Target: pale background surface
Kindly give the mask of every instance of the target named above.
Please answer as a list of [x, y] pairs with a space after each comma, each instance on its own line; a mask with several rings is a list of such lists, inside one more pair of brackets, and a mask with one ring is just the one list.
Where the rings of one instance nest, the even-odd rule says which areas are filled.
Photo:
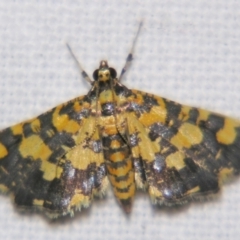
[[[89, 1], [1, 0], [0, 5], [0, 129], [44, 112], [54, 106], [87, 92], [90, 87], [80, 78], [78, 70], [65, 45], [66, 41], [71, 45], [83, 66], [90, 75], [98, 66], [100, 59], [108, 59], [110, 65], [120, 72], [131, 45], [140, 20], [144, 19], [144, 25], [136, 46], [135, 59], [124, 81], [128, 87], [147, 91], [190, 105], [199, 106], [235, 117], [240, 118], [240, 0], [199, 0], [111, 1], [95, 0]], [[177, 211], [157, 210], [151, 207], [147, 194], [140, 194], [136, 197], [131, 215], [127, 218], [118, 206], [110, 191], [106, 200], [94, 203], [90, 211], [86, 211], [72, 219], [57, 223], [50, 223], [39, 214], [30, 215], [18, 214], [8, 197], [0, 196], [0, 239], [128, 239], [196, 239], [239, 239], [240, 229], [240, 180], [237, 181], [224, 187], [222, 194], [217, 200], [198, 204], [192, 204]]]

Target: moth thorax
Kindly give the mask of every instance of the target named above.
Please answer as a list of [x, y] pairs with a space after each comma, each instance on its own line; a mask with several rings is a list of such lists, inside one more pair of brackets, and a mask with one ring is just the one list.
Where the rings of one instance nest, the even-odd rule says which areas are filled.
[[98, 72], [98, 77], [99, 81], [108, 81], [110, 78], [110, 72], [108, 68], [106, 69], [107, 68], [103, 69], [100, 69]]

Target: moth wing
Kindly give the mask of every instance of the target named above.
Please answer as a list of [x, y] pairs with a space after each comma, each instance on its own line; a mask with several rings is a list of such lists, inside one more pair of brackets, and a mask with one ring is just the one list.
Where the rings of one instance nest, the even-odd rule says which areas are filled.
[[[47, 204], [48, 195], [52, 185], [62, 177], [62, 174], [66, 174], [68, 162], [64, 165], [62, 159], [73, 151], [75, 152], [80, 149], [86, 138], [92, 135], [96, 124], [94, 118], [90, 116], [91, 107], [89, 102], [85, 101], [86, 95], [72, 100], [65, 104], [60, 105], [34, 119], [29, 120], [3, 130], [0, 133], [0, 191], [6, 193], [10, 192], [13, 196], [15, 204], [27, 207], [34, 206], [42, 206], [50, 210], [58, 207], [53, 204]], [[55, 198], [55, 202], [64, 200], [59, 198], [64, 192], [58, 194], [55, 192], [51, 198]], [[68, 191], [62, 186], [68, 182], [61, 181], [61, 190]], [[69, 160], [75, 162], [74, 154]], [[63, 213], [65, 211], [64, 208], [58, 210]], [[59, 165], [61, 162], [63, 165]]]
[[167, 205], [176, 204], [180, 204], [186, 201], [200, 196], [214, 193], [218, 191], [222, 182], [230, 175], [234, 175], [239, 174], [240, 168], [240, 123], [239, 121], [200, 109], [181, 105], [172, 101], [142, 92], [133, 90], [133, 95], [129, 97], [129, 106], [126, 115], [128, 126], [129, 136], [135, 168], [135, 176], [136, 182], [139, 188], [147, 188], [153, 202]]
[[[101, 140], [100, 142], [98, 129], [96, 129], [93, 136], [89, 139], [78, 145], [77, 145], [64, 155], [57, 165], [55, 178], [49, 182], [48, 188], [44, 195], [43, 191], [37, 200], [36, 198], [36, 207], [43, 207], [48, 210], [47, 214], [51, 217], [55, 217], [68, 214], [73, 215], [74, 211], [81, 210], [82, 207], [89, 207], [94, 197], [100, 197], [104, 196], [108, 185], [108, 181], [106, 169], [103, 156]], [[88, 127], [93, 127], [90, 123]]]

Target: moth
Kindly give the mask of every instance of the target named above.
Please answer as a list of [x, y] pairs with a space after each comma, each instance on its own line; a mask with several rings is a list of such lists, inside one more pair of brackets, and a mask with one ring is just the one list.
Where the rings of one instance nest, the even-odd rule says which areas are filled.
[[73, 215], [75, 211], [88, 207], [94, 198], [104, 196], [109, 185], [111, 185], [116, 199], [126, 213], [130, 213], [136, 189], [147, 191], [153, 204], [172, 206], [185, 203], [203, 196], [211, 195], [218, 192], [224, 180], [230, 176], [238, 175], [240, 170], [240, 121], [201, 109], [182, 105], [173, 101], [140, 91], [129, 89], [120, 82], [122, 77], [132, 59], [131, 50], [119, 79], [115, 70], [109, 66], [106, 60], [101, 61], [98, 69], [94, 71], [92, 81], [81, 67], [82, 75], [91, 85], [90, 91], [85, 95], [58, 106], [37, 117], [5, 129], [0, 132], [0, 192], [11, 194], [17, 206], [36, 208], [42, 210], [50, 217], [57, 217], [65, 215]]

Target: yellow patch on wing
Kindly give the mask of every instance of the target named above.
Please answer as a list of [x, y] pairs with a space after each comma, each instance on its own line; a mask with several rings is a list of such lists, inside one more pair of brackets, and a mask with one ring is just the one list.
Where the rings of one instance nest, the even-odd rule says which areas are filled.
[[[167, 115], [167, 111], [165, 102], [164, 102], [163, 98], [151, 95], [148, 96], [150, 96], [154, 98], [159, 105], [160, 106], [152, 106], [150, 112], [145, 112], [140, 114], [139, 121], [146, 127], [147, 127], [157, 122], [165, 123]], [[143, 97], [144, 95], [147, 96], [149, 95], [148, 94], [141, 92], [137, 90], [132, 90], [133, 93], [137, 95], [131, 95], [128, 99], [128, 100], [137, 104], [142, 105], [144, 104]]]
[[21, 123], [11, 127], [11, 132], [12, 130], [13, 135], [19, 135], [20, 133], [20, 136], [23, 132], [23, 126], [24, 122], [22, 123]]
[[145, 190], [147, 186], [147, 183], [146, 182], [144, 183], [141, 177], [141, 174], [137, 172], [134, 173], [135, 182], [137, 189], [141, 189]]
[[38, 134], [39, 131], [41, 126], [40, 122], [38, 118], [32, 118], [32, 119], [25, 121], [15, 125], [10, 128], [12, 132], [13, 135], [22, 135], [23, 133], [23, 126], [26, 124], [30, 124], [30, 125], [32, 132]]
[[94, 140], [95, 141], [99, 140], [99, 135], [98, 128], [96, 128], [94, 133], [93, 134], [93, 135], [89, 141], [89, 145], [87, 148], [86, 145], [87, 143], [83, 141], [86, 140], [86, 132], [84, 132], [85, 128], [88, 129], [87, 126], [88, 124], [89, 128], [94, 127], [94, 125], [95, 121], [86, 121], [86, 123], [76, 137], [76, 142], [79, 142], [79, 145], [77, 145], [69, 151], [66, 155], [66, 159], [71, 161], [72, 166], [77, 169], [83, 170], [87, 169], [88, 165], [93, 162], [97, 164], [97, 166], [98, 166], [105, 161], [104, 160], [102, 152], [94, 152], [91, 146]]
[[49, 137], [53, 137], [55, 134], [55, 132], [51, 129], [49, 130], [46, 131], [46, 132], [48, 136]]
[[88, 165], [92, 162], [94, 162], [98, 165], [104, 161], [103, 156], [101, 153], [95, 153], [92, 149], [88, 148], [85, 147], [84, 144], [80, 144], [72, 149], [66, 154], [66, 158], [71, 161], [71, 165], [72, 164], [74, 168], [79, 169], [87, 169]]
[[81, 111], [81, 110], [85, 108], [86, 109], [90, 108], [90, 104], [89, 103], [85, 101], [80, 104], [80, 101], [76, 101], [75, 100], [74, 105], [73, 107], [75, 112], [77, 113]]
[[43, 171], [43, 178], [48, 181], [52, 181], [55, 178], [60, 178], [62, 173], [63, 169], [58, 166], [57, 168], [56, 164], [51, 163], [47, 161], [42, 161], [40, 170]]
[[219, 171], [218, 175], [219, 177], [219, 182], [220, 184], [224, 182], [228, 179], [228, 177], [233, 175], [234, 169], [232, 168], [223, 168]]
[[90, 204], [90, 197], [85, 195], [81, 193], [76, 191], [76, 192], [73, 196], [70, 202], [70, 207], [76, 207], [74, 208], [79, 209], [82, 207], [80, 206], [88, 207]]
[[78, 130], [74, 136], [73, 134], [73, 138], [75, 141], [76, 145], [80, 144], [86, 141], [86, 139], [90, 139], [92, 137], [96, 130], [96, 118], [94, 117], [89, 117], [89, 118], [82, 120], [81, 128], [80, 126], [78, 129]]
[[129, 134], [133, 134], [135, 133], [139, 134], [137, 135], [139, 139], [138, 146], [132, 148], [132, 152], [134, 157], [139, 157], [141, 154], [142, 159], [146, 160], [148, 162], [152, 162], [155, 158], [155, 154], [159, 153], [161, 149], [160, 150], [160, 146], [156, 141], [152, 142], [149, 138], [145, 128], [141, 122], [132, 114], [129, 113], [125, 115], [125, 116], [127, 120]]
[[167, 113], [167, 112], [166, 108], [161, 107], [157, 106], [153, 106], [150, 111], [151, 112], [146, 113], [142, 113], [139, 118], [139, 121], [146, 127], [151, 125], [157, 122], [159, 122], [164, 123], [166, 119]]
[[143, 100], [143, 96], [142, 92], [141, 92], [137, 90], [132, 89], [132, 91], [134, 94], [129, 96], [128, 99], [128, 101], [136, 103], [140, 105], [142, 105], [144, 101]]
[[166, 163], [167, 167], [171, 168], [173, 167], [177, 169], [178, 170], [179, 170], [185, 167], [186, 165], [184, 161], [184, 157], [186, 157], [182, 154], [184, 153], [182, 153], [178, 151], [178, 152], [173, 153], [168, 156], [167, 157], [165, 161], [166, 161]]
[[156, 198], [161, 198], [163, 196], [161, 192], [155, 187], [153, 186], [149, 186], [149, 187], [148, 191], [152, 202], [155, 204], [156, 202]]
[[205, 121], [209, 118], [210, 112], [207, 111], [202, 109], [198, 109], [199, 115], [197, 119], [197, 124], [201, 123], [199, 122], [201, 121]]
[[43, 141], [39, 136], [35, 135], [32, 135], [26, 138], [23, 138], [21, 144], [20, 142], [19, 150], [23, 158], [31, 157], [34, 160], [36, 160], [40, 158], [43, 159], [48, 159], [52, 152], [50, 149]]
[[182, 105], [184, 106], [181, 106], [181, 110], [178, 116], [178, 119], [182, 121], [186, 121], [188, 120], [190, 115], [189, 113], [192, 109], [192, 107], [186, 106]]
[[33, 205], [35, 206], [42, 207], [44, 204], [44, 200], [36, 199], [33, 200]]
[[225, 144], [227, 145], [233, 143], [236, 138], [237, 134], [235, 127], [238, 127], [240, 123], [233, 119], [225, 118], [224, 120], [224, 124], [223, 128], [219, 130], [216, 134], [217, 140], [220, 143]]
[[62, 114], [64, 115], [59, 114], [59, 113], [63, 106], [62, 105], [58, 107], [57, 107], [54, 112], [52, 118], [52, 122], [55, 127], [59, 132], [64, 131], [74, 134], [75, 133], [79, 130], [80, 126], [76, 121], [69, 119], [69, 116], [66, 114]]
[[30, 122], [31, 128], [34, 133], [38, 133], [41, 126], [40, 125], [40, 120], [37, 118], [34, 119]]
[[201, 143], [202, 139], [203, 141], [203, 136], [200, 128], [197, 126], [186, 122], [182, 124], [178, 130], [178, 133], [174, 136], [172, 137], [171, 142], [174, 145], [179, 149], [180, 149], [183, 147], [190, 148], [192, 145]]
[[8, 175], [10, 173], [6, 170], [7, 169], [2, 166], [0, 166], [0, 172], [1, 172]]
[[198, 186], [195, 187], [187, 191], [185, 195], [188, 195], [196, 193], [200, 191], [200, 187]]
[[104, 177], [102, 180], [101, 188], [99, 189], [93, 189], [93, 195], [98, 197], [102, 197], [106, 194], [105, 193], [109, 186], [109, 181], [107, 177]]
[[1, 143], [0, 144], [0, 159], [3, 158], [8, 155], [8, 151], [5, 146]]
[[8, 187], [4, 186], [6, 185], [0, 184], [0, 192], [4, 193], [8, 192], [9, 188], [8, 190]]

